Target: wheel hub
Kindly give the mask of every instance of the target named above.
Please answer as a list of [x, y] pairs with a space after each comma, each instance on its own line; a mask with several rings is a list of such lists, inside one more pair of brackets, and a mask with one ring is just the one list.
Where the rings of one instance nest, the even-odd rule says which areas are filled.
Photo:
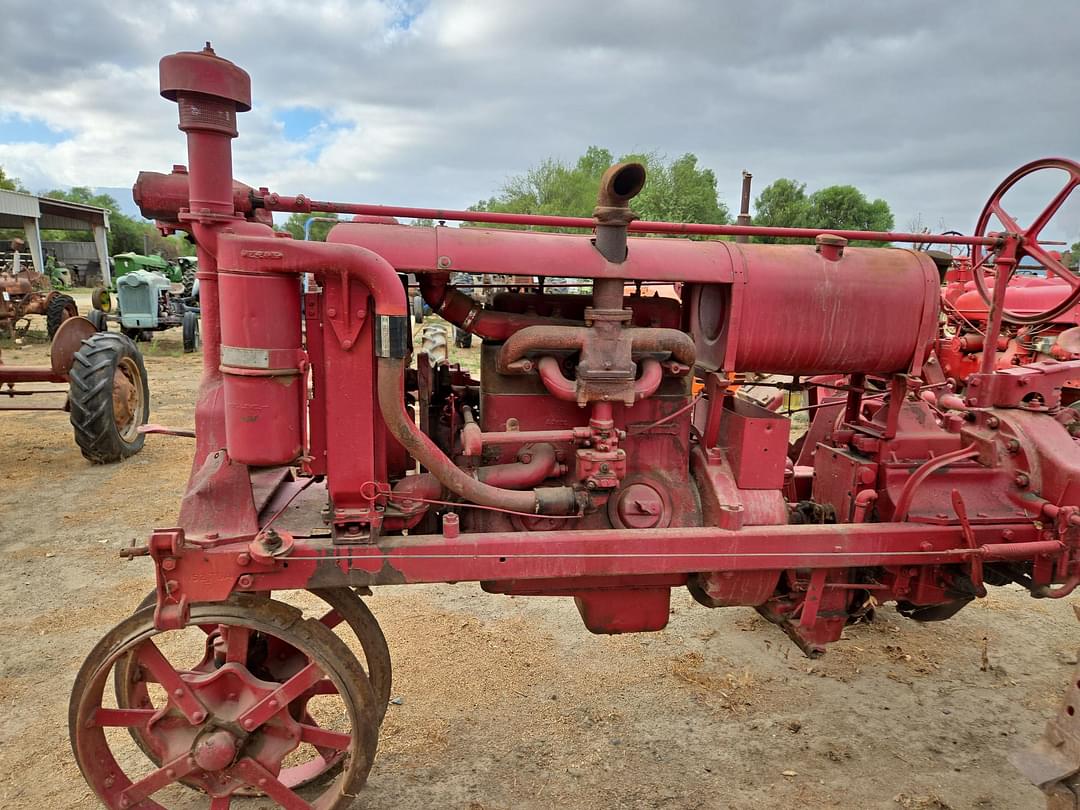
[[136, 387], [120, 367], [114, 371], [113, 392], [113, 410], [114, 418], [118, 428], [122, 430], [131, 423], [135, 413], [137, 402], [137, 394]]
[[212, 796], [228, 795], [245, 787], [245, 780], [231, 773], [231, 766], [241, 758], [251, 758], [272, 774], [278, 774], [285, 757], [300, 744], [300, 724], [291, 716], [286, 703], [261, 725], [250, 729], [241, 727], [239, 718], [250, 709], [273, 695], [280, 684], [259, 680], [239, 663], [229, 663], [210, 673], [183, 673], [182, 678], [189, 689], [207, 710], [207, 718], [198, 726], [190, 725], [172, 696], [146, 728], [146, 742], [163, 763], [186, 757], [202, 770], [192, 772], [185, 781], [202, 789]]
[[218, 729], [202, 736], [196, 743], [192, 752], [193, 757], [197, 765], [205, 771], [218, 771], [223, 769], [234, 761], [238, 748], [238, 741], [234, 735], [223, 729]]

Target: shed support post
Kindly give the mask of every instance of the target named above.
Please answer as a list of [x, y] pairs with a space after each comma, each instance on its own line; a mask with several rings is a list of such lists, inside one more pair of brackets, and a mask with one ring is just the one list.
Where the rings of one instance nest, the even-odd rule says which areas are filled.
[[101, 270], [102, 281], [102, 285], [108, 289], [112, 286], [111, 271], [108, 254], [107, 237], [107, 225], [95, 225], [93, 229], [95, 243]]
[[40, 232], [37, 219], [27, 217], [23, 221], [23, 228], [27, 245], [31, 254], [34, 270], [39, 274], [43, 274], [45, 270], [43, 251], [40, 238]]

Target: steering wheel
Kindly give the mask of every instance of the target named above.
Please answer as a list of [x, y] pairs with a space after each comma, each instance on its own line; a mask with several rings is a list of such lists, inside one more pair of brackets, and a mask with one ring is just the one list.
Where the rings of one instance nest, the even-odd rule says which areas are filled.
[[[1020, 236], [1016, 257], [1017, 265], [1024, 256], [1030, 256], [1054, 275], [1066, 281], [1070, 291], [1060, 303], [1044, 311], [1030, 314], [1003, 311], [1003, 320], [1015, 324], [1033, 325], [1052, 320], [1076, 305], [1080, 298], [1080, 277], [1037, 243], [1042, 230], [1080, 184], [1080, 163], [1064, 158], [1045, 158], [1024, 165], [1007, 177], [993, 193], [980, 215], [974, 232], [974, 236], [984, 236], [991, 216], [996, 216], [1007, 231]], [[1005, 211], [1001, 201], [1004, 195], [1021, 179], [1041, 170], [1064, 170], [1069, 176], [1068, 181], [1026, 229], [1021, 227], [1015, 218]], [[984, 245], [974, 245], [971, 250], [975, 285], [987, 306], [991, 305], [992, 294], [987, 285], [987, 268], [982, 264]], [[1009, 283], [1008, 276], [994, 283]]]

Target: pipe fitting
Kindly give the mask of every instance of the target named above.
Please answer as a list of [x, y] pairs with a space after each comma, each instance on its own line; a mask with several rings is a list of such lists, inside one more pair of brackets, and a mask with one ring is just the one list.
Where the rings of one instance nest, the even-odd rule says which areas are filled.
[[405, 408], [404, 385], [406, 363], [404, 358], [378, 357], [377, 362], [377, 385], [379, 406], [384, 422], [391, 433], [405, 448], [411, 456], [430, 471], [446, 488], [472, 503], [532, 514], [571, 514], [577, 511], [576, 492], [570, 487], [552, 487], [520, 491], [501, 488], [487, 484], [473, 477], [453, 463], [416, 424]]

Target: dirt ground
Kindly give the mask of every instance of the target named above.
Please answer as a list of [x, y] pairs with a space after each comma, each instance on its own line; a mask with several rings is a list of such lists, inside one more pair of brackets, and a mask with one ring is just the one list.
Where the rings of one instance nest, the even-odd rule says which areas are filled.
[[[620, 637], [594, 637], [584, 630], [571, 600], [486, 596], [475, 584], [380, 588], [368, 601], [384, 629], [394, 655], [396, 704], [390, 706], [371, 778], [356, 806], [373, 810], [537, 808], [861, 808], [1022, 810], [1044, 807], [1043, 799], [1006, 761], [1007, 754], [1037, 737], [1076, 661], [1078, 626], [1069, 603], [1035, 602], [1022, 592], [1001, 589], [945, 624], [919, 625], [883, 608], [873, 624], [851, 627], [822, 660], [809, 661], [778, 631], [748, 609], [708, 610], [675, 592], [669, 629], [661, 633]], [[152, 436], [141, 454], [119, 466], [95, 467], [82, 460], [63, 413], [0, 416], [0, 583], [0, 806], [7, 808], [77, 808], [97, 806], [72, 759], [66, 729], [67, 700], [77, 667], [96, 640], [134, 608], [153, 583], [148, 561], [122, 562], [118, 549], [173, 521], [190, 462], [190, 441]], [[167, 335], [147, 352], [154, 422], [189, 427], [200, 358], [180, 354], [178, 336]], [[47, 346], [1, 344], [5, 363], [47, 364]]]

